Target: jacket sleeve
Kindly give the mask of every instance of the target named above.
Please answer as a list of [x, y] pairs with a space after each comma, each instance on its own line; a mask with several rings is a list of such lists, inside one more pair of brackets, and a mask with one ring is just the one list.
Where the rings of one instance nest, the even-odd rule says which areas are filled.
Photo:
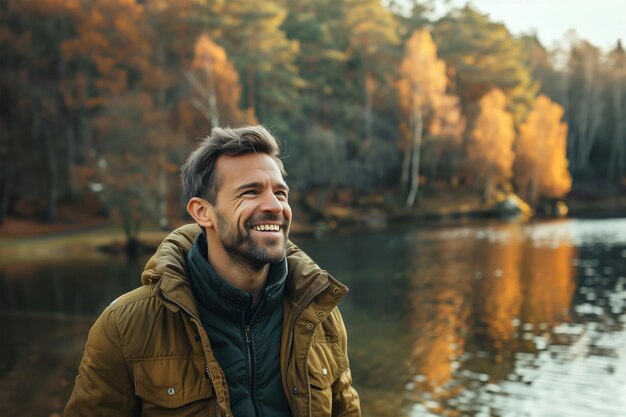
[[[349, 365], [340, 375], [332, 385], [333, 397], [333, 402], [332, 413], [333, 417], [360, 417], [361, 415], [359, 395], [352, 386], [352, 378]], [[347, 334], [345, 326], [339, 310], [335, 307], [334, 312], [338, 316], [339, 332], [341, 337], [342, 349], [347, 359]]]
[[64, 413], [65, 417], [133, 416], [139, 415], [138, 404], [135, 398], [133, 385], [122, 350], [122, 345], [112, 309], [108, 306], [90, 330], [83, 357], [79, 369], [74, 388]]

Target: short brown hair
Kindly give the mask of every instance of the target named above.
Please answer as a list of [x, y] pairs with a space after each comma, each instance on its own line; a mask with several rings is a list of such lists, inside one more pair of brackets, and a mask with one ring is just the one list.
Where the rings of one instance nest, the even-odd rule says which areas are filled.
[[216, 162], [221, 155], [234, 156], [251, 153], [263, 153], [272, 157], [277, 164], [283, 176], [287, 176], [283, 164], [279, 158], [280, 150], [279, 143], [266, 128], [260, 125], [238, 127], [237, 129], [217, 127], [213, 128], [210, 135], [201, 141], [199, 147], [190, 154], [180, 171], [183, 187], [188, 200], [194, 197], [204, 198], [212, 204], [216, 204], [220, 180], [215, 172]]

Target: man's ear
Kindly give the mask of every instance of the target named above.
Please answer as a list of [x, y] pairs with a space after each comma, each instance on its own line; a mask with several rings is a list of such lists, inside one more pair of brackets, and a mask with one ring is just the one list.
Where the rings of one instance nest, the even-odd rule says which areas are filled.
[[187, 212], [191, 215], [198, 225], [208, 229], [214, 225], [213, 210], [213, 206], [207, 201], [198, 197], [194, 197], [189, 200], [187, 207]]

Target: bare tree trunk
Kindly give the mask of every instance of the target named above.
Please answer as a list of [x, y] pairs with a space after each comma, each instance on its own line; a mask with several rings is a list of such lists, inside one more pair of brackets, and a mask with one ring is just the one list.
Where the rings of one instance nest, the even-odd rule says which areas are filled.
[[411, 181], [410, 189], [407, 197], [406, 204], [407, 207], [414, 207], [419, 189], [419, 169], [423, 128], [422, 113], [420, 109], [415, 108], [413, 113], [414, 121], [413, 143], [412, 150], [411, 173], [410, 181]]
[[59, 195], [59, 186], [58, 163], [51, 135], [50, 131], [47, 130], [42, 133], [46, 151], [48, 163], [49, 185], [47, 220], [52, 222], [56, 217], [56, 212]]
[[67, 177], [67, 184], [70, 195], [73, 198], [78, 191], [78, 186], [76, 180], [75, 170], [76, 158], [76, 140], [75, 129], [73, 125], [73, 119], [72, 122], [68, 122], [66, 129], [66, 137], [68, 153], [67, 161], [66, 165]]
[[208, 90], [208, 104], [210, 112], [211, 117], [211, 121], [212, 127], [219, 127], [219, 116], [217, 104], [217, 98], [215, 82], [214, 78], [213, 73], [212, 63], [209, 57], [209, 61], [205, 68], [207, 80]]
[[493, 180], [493, 167], [491, 164], [487, 172], [483, 186], [483, 190], [482, 197], [483, 203], [487, 203], [491, 197], [493, 185], [492, 186]]
[[[255, 75], [254, 66], [248, 62], [247, 69], [248, 98], [247, 108], [253, 110], [256, 117], [259, 117], [256, 107], [255, 98]], [[255, 49], [253, 43], [254, 36], [250, 36], [248, 43], [248, 48], [249, 60], [253, 55]]]
[[365, 139], [372, 139], [372, 122], [373, 112], [372, 108], [373, 104], [373, 100], [374, 82], [370, 74], [366, 74], [364, 78], [364, 91], [365, 95], [364, 110], [364, 117]]
[[625, 165], [624, 150], [626, 138], [624, 135], [624, 129], [623, 94], [622, 88], [616, 87], [613, 91], [613, 101], [614, 117], [615, 131], [613, 136], [611, 156], [609, 167], [609, 180], [618, 180], [624, 177], [624, 163]]
[[407, 189], [409, 180], [409, 173], [411, 161], [412, 146], [407, 145], [406, 149], [404, 151], [402, 166], [401, 175], [401, 184], [402, 194]]
[[7, 145], [6, 149], [0, 149], [5, 154], [0, 154], [0, 178], [4, 179], [0, 185], [0, 225], [2, 224], [8, 211], [12, 190], [14, 168], [13, 164], [9, 160], [9, 149]]
[[167, 208], [167, 175], [165, 171], [166, 160], [165, 151], [161, 150], [159, 158], [159, 164], [157, 190], [158, 197], [157, 208], [159, 224], [162, 229], [168, 229]]
[[600, 126], [602, 121], [603, 103], [598, 79], [593, 72], [592, 68], [588, 66], [585, 69], [585, 78], [583, 90], [583, 95], [579, 107], [579, 111], [576, 116], [578, 129], [577, 136], [576, 151], [577, 155], [575, 160], [578, 168], [584, 169], [588, 168], [590, 155]]

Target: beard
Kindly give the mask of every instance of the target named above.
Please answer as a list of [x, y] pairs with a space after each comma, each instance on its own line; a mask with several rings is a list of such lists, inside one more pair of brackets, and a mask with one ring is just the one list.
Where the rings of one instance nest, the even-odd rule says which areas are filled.
[[[218, 223], [217, 228], [219, 240], [231, 260], [235, 263], [242, 263], [256, 270], [260, 269], [267, 264], [279, 261], [286, 256], [286, 248], [288, 229], [288, 225], [284, 217], [271, 214], [266, 214], [250, 218], [244, 224], [243, 232], [238, 226], [230, 227], [227, 221], [217, 212], [216, 214]], [[283, 235], [282, 244], [278, 241], [281, 239], [274, 237], [264, 237], [261, 239], [255, 239], [251, 234], [252, 225], [256, 223], [261, 223], [265, 221], [280, 222]]]

